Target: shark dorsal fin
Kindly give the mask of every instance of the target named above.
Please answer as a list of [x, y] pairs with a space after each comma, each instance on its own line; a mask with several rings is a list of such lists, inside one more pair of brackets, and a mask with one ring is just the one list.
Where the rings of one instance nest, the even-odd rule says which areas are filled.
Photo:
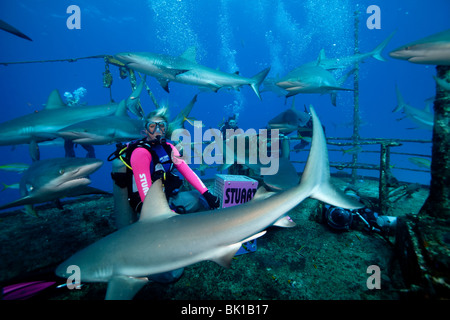
[[193, 47], [189, 47], [181, 56], [183, 58], [192, 62], [198, 63], [196, 61], [196, 52], [197, 50], [195, 46], [191, 46]]
[[326, 58], [325, 52], [324, 49], [321, 49], [319, 53], [319, 55], [317, 61], [317, 66], [320, 66], [321, 62], [325, 60]]
[[163, 192], [161, 179], [159, 179], [153, 183], [145, 198], [141, 212], [139, 221], [144, 221], [148, 220], [168, 218], [172, 216], [176, 215], [170, 208], [167, 201], [165, 193]]
[[62, 108], [67, 107], [67, 106], [63, 101], [59, 92], [57, 89], [54, 89], [50, 94], [47, 101], [45, 108], [45, 110], [48, 110]]

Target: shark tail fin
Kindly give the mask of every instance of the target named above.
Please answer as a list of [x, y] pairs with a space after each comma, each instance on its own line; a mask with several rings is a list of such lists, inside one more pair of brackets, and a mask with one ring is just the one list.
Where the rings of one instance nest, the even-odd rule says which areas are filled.
[[386, 60], [381, 54], [384, 49], [387, 45], [395, 33], [395, 31], [394, 31], [382, 42], [370, 53], [372, 53], [372, 57], [378, 60], [382, 61], [386, 61]]
[[330, 177], [328, 154], [325, 137], [321, 123], [317, 116], [313, 107], [311, 106], [310, 108], [313, 121], [313, 134], [311, 150], [302, 177], [300, 187], [304, 188], [311, 198], [314, 198], [332, 205], [348, 209], [357, 209], [364, 206], [353, 198], [346, 195], [331, 184]]
[[260, 95], [259, 88], [260, 86], [263, 82], [270, 70], [270, 67], [268, 67], [251, 78], [253, 80], [250, 84], [250, 85], [260, 100], [262, 100]]
[[403, 108], [405, 104], [404, 100], [397, 85], [396, 84], [396, 89], [397, 103], [397, 107], [391, 112], [397, 112], [403, 109]]

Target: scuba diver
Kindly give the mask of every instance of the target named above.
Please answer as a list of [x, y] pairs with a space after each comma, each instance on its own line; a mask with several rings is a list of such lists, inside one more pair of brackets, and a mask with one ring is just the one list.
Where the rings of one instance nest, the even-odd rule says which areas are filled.
[[[178, 213], [194, 212], [211, 208], [216, 210], [220, 205], [219, 198], [213, 195], [194, 172], [181, 157], [179, 152], [171, 143], [167, 142], [165, 136], [169, 121], [163, 111], [158, 110], [150, 113], [145, 125], [146, 137], [124, 147], [120, 146], [108, 159], [110, 161], [114, 160], [112, 176], [114, 183], [113, 189], [116, 218], [116, 225], [118, 228], [137, 221], [137, 215], [140, 211], [146, 195], [153, 182], [159, 179], [163, 179], [164, 191], [172, 210]], [[178, 192], [182, 184], [182, 180], [172, 171], [176, 168], [197, 191]]]
[[[220, 126], [219, 130], [221, 131], [223, 139], [228, 139], [232, 137], [233, 135], [238, 134], [234, 132], [239, 129], [237, 121], [237, 117], [236, 114], [231, 115], [233, 116], [229, 116], [228, 120], [223, 124]], [[243, 165], [235, 163], [228, 168], [228, 174], [233, 175], [244, 175], [248, 176], [250, 170], [246, 168]], [[231, 130], [228, 135], [227, 134], [227, 130]]]
[[233, 114], [235, 115], [229, 117], [228, 120], [218, 129], [221, 131], [224, 138], [224, 139], [227, 137], [226, 132], [227, 129], [237, 130], [239, 128], [237, 124], [236, 114]]
[[[322, 212], [322, 222], [324, 222], [334, 230], [345, 231], [358, 228], [359, 221], [363, 223], [363, 229], [379, 234], [386, 239], [395, 233], [397, 218], [395, 217], [381, 215], [370, 209], [367, 205], [361, 209], [353, 210], [349, 210], [334, 206], [329, 205], [325, 205]], [[364, 199], [360, 198], [355, 191], [351, 189], [347, 189], [345, 193], [356, 198], [363, 203], [365, 203]]]

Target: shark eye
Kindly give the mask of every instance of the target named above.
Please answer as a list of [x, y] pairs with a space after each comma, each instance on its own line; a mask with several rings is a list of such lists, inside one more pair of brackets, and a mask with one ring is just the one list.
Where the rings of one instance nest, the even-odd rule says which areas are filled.
[[59, 172], [60, 175], [62, 175], [66, 172], [65, 171], [64, 169], [60, 169]]
[[26, 184], [26, 189], [28, 193], [32, 192], [34, 188], [32, 185], [28, 184]]

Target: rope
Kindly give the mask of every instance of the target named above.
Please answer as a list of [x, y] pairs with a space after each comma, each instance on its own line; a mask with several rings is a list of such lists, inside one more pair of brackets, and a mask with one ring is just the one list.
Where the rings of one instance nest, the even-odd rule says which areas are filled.
[[25, 61], [13, 62], [0, 62], [0, 65], [9, 66], [7, 65], [22, 64], [38, 63], [59, 62], [77, 62], [78, 60], [89, 59], [99, 59], [112, 58], [112, 56], [102, 54], [104, 55], [98, 55], [85, 57], [73, 58], [62, 59], [46, 60]]

